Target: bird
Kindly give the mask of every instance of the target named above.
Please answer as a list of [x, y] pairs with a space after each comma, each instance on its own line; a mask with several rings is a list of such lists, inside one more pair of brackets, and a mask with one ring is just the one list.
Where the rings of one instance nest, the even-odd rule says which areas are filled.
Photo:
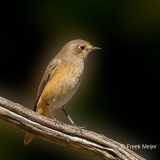
[[[85, 60], [90, 52], [94, 50], [98, 50], [102, 48], [92, 46], [90, 43], [84, 40], [80, 39], [76, 39], [71, 41], [67, 43], [53, 59], [48, 65], [46, 69], [42, 79], [39, 86], [38, 90], [35, 104], [34, 111], [40, 115], [47, 117], [50, 115], [54, 119], [55, 123], [61, 123], [53, 116], [52, 112], [57, 108], [62, 108], [62, 109], [72, 125], [75, 126], [75, 124], [70, 117], [65, 109], [65, 107], [66, 103], [70, 100], [75, 93], [79, 86], [81, 81], [84, 69], [84, 64]], [[26, 145], [30, 143], [34, 137], [34, 135], [30, 133], [27, 133], [24, 139], [24, 144]]]

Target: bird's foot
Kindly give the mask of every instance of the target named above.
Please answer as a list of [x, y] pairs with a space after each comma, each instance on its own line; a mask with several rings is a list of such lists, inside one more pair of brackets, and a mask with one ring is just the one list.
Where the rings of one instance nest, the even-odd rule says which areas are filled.
[[63, 132], [64, 132], [64, 127], [63, 122], [60, 121], [55, 118], [54, 119], [55, 125], [57, 125], [57, 123]]
[[77, 128], [81, 133], [82, 134], [83, 134], [82, 129], [87, 128], [85, 126], [81, 127], [76, 125], [74, 123], [72, 124], [71, 125]]

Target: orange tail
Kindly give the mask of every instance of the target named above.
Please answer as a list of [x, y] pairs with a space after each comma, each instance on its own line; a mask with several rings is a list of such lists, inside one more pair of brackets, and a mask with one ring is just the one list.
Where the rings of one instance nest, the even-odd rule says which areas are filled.
[[27, 133], [24, 140], [24, 144], [26, 145], [30, 143], [34, 137], [34, 135], [29, 133]]
[[[39, 114], [43, 116], [47, 116], [46, 117], [49, 115], [49, 111], [47, 107], [46, 108], [46, 104], [42, 101], [39, 100], [38, 103], [38, 108], [35, 108], [35, 111]], [[34, 135], [30, 133], [27, 133], [24, 140], [24, 144], [26, 145], [30, 143], [34, 137]]]

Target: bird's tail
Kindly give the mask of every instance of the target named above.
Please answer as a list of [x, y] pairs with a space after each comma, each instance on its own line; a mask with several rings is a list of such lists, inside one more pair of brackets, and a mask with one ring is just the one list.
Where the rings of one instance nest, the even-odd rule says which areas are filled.
[[29, 133], [27, 133], [24, 140], [24, 144], [26, 145], [30, 143], [34, 137], [34, 135]]
[[[38, 112], [38, 114], [43, 116], [48, 117], [49, 113], [49, 112], [48, 108], [47, 108], [45, 103], [42, 101], [40, 101], [38, 108], [39, 106], [38, 110], [36, 107], [35, 110], [37, 114]], [[27, 133], [24, 140], [24, 144], [26, 145], [30, 143], [34, 137], [34, 135], [30, 133]]]

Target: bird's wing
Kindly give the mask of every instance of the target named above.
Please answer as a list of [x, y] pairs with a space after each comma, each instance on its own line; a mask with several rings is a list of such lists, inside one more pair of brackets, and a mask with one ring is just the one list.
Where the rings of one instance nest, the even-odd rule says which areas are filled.
[[43, 91], [43, 90], [47, 83], [50, 79], [54, 73], [57, 65], [59, 64], [60, 60], [59, 58], [54, 58], [48, 65], [45, 72], [40, 84], [38, 90], [37, 94], [36, 101], [34, 108], [34, 111], [36, 111], [37, 104], [40, 97]]

